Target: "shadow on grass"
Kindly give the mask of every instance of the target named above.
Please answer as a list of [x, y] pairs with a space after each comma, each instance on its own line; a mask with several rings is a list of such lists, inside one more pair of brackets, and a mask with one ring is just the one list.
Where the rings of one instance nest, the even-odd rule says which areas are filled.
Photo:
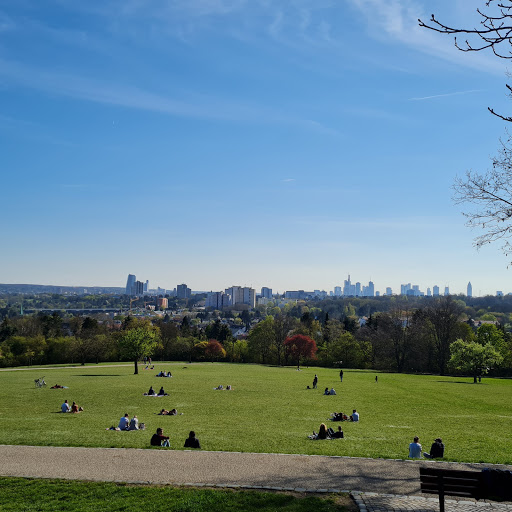
[[[444, 383], [459, 384], [468, 384], [475, 385], [475, 383], [474, 382], [462, 381], [449, 381], [441, 380], [436, 382], [440, 383]], [[482, 384], [481, 382], [480, 385]]]
[[78, 375], [74, 375], [72, 376], [87, 377], [119, 377], [122, 375], [116, 374], [80, 374]]

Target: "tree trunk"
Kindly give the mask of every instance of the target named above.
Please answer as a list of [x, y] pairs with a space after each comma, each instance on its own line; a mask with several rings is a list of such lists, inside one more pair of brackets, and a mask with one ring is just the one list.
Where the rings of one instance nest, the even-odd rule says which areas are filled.
[[134, 361], [134, 370], [135, 368], [134, 374], [137, 375], [138, 373], [138, 361], [136, 358]]

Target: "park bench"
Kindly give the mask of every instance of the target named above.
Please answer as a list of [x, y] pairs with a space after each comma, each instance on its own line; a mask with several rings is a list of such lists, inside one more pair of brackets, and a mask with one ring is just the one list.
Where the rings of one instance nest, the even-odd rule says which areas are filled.
[[486, 497], [486, 487], [482, 472], [475, 471], [455, 470], [435, 468], [420, 467], [420, 479], [421, 489], [422, 493], [438, 494], [440, 512], [444, 512], [444, 499], [445, 495], [470, 498], [478, 500]]

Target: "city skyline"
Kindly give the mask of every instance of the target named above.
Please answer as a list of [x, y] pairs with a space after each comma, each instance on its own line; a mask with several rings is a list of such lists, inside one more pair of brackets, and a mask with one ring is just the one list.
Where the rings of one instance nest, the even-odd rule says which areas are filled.
[[449, 286], [452, 293], [464, 293], [471, 279], [474, 296], [510, 291], [509, 261], [497, 243], [476, 251], [471, 242], [478, 232], [466, 229], [460, 208], [451, 200], [453, 179], [468, 170], [486, 171], [504, 133], [504, 123], [487, 112], [489, 106], [502, 113], [511, 110], [505, 87], [507, 64], [487, 53], [465, 54], [454, 49], [453, 39], [418, 27], [417, 18], [428, 20], [432, 11], [449, 24], [477, 26], [479, 0], [422, 0], [319, 2], [313, 0], [272, 2], [258, 1], [132, 2], [66, 3], [56, 0], [8, 2], [0, 6], [0, 80], [3, 100], [0, 104], [3, 193], [0, 214], [7, 220], [0, 260], [0, 282], [125, 287], [124, 276], [132, 273], [161, 286], [186, 282], [190, 288], [219, 291], [236, 284], [279, 291], [341, 288], [348, 272], [381, 292], [411, 282], [422, 289]]

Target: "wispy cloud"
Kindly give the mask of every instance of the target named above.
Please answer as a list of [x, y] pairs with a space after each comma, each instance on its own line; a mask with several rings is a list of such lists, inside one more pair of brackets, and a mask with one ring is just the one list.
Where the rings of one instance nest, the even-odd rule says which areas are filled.
[[[435, 56], [444, 60], [481, 71], [502, 74], [506, 68], [506, 63], [493, 58], [492, 54], [480, 53], [469, 54], [461, 52], [454, 47], [453, 37], [433, 32], [418, 25], [418, 19], [429, 20], [431, 12], [426, 12], [424, 6], [426, 5], [415, 0], [348, 0], [359, 12], [365, 16], [368, 26], [368, 34], [375, 39], [385, 39], [398, 42], [411, 47], [420, 52]], [[446, 2], [441, 5], [446, 5], [448, 11], [450, 4]]]
[[179, 92], [173, 96], [154, 93], [138, 88], [76, 75], [58, 73], [0, 59], [0, 78], [5, 79], [7, 84], [36, 89], [47, 94], [71, 97], [76, 99], [115, 106], [142, 110], [180, 117], [238, 122], [273, 124], [280, 124], [332, 135], [341, 135], [336, 131], [316, 121], [302, 118], [261, 105], [227, 100], [213, 96]]
[[460, 91], [449, 93], [433, 95], [421, 97], [417, 97], [409, 98], [408, 101], [420, 101], [433, 99], [453, 96], [462, 95], [481, 92], [481, 90], [469, 90], [465, 91]]
[[281, 182], [287, 183], [289, 182], [293, 182], [297, 180], [294, 178], [288, 178], [286, 179], [282, 179]]

